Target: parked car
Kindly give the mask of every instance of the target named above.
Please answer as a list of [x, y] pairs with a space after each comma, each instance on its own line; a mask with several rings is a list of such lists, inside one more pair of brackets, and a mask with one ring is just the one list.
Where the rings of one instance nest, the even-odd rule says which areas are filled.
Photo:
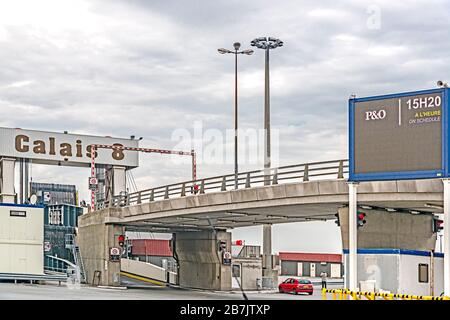
[[310, 280], [302, 279], [289, 278], [282, 282], [279, 286], [279, 292], [282, 293], [292, 293], [296, 294], [301, 293], [307, 293], [310, 295], [314, 294], [313, 293], [313, 286]]

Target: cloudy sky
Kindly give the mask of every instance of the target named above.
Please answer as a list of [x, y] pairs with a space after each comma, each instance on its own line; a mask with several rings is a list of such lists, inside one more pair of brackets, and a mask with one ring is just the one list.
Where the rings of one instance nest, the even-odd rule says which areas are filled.
[[[439, 79], [449, 79], [450, 54], [450, 11], [446, 0], [368, 1], [361, 0], [283, 1], [192, 0], [188, 1], [98, 0], [1, 0], [0, 5], [0, 126], [128, 137], [132, 134], [144, 138], [140, 146], [170, 148], [180, 147], [175, 134], [183, 129], [192, 132], [195, 125], [223, 133], [233, 125], [233, 56], [217, 54], [217, 47], [230, 48], [238, 40], [246, 50], [254, 37], [271, 36], [283, 39], [285, 46], [271, 52], [271, 88], [272, 128], [277, 131], [274, 147], [280, 165], [343, 158], [347, 158], [347, 99], [352, 94], [359, 96], [432, 88]], [[258, 50], [253, 56], [239, 56], [239, 126], [243, 129], [260, 130], [263, 126], [264, 54]], [[283, 225], [274, 227], [274, 250], [340, 252], [338, 229], [333, 222]], [[141, 155], [141, 165], [133, 174], [140, 189], [190, 178], [189, 160], [179, 162], [167, 156]], [[33, 180], [44, 182], [77, 183], [82, 197], [87, 197], [86, 180], [89, 170], [33, 166]], [[200, 153], [199, 176], [205, 177], [233, 171], [232, 162], [208, 161]], [[261, 228], [235, 230], [235, 237], [247, 239], [247, 243], [261, 243]], [[225, 147], [228, 154], [233, 142], [193, 137], [203, 146]], [[241, 171], [261, 166], [242, 160]]]

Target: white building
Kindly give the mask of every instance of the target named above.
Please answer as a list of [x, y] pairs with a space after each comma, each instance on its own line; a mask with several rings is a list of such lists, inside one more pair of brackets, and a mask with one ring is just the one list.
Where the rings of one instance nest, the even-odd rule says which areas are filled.
[[[376, 292], [382, 290], [393, 293], [419, 295], [426, 295], [439, 296], [443, 291], [443, 254], [424, 251], [395, 249], [358, 249], [358, 283], [360, 291], [372, 291], [374, 288]], [[344, 250], [345, 262], [345, 271], [347, 271], [348, 263], [348, 250]], [[348, 288], [348, 278], [344, 274], [346, 286]]]
[[35, 206], [11, 204], [0, 203], [0, 273], [29, 274], [36, 275], [40, 275], [44, 274], [43, 248], [44, 236], [44, 211], [43, 207]]

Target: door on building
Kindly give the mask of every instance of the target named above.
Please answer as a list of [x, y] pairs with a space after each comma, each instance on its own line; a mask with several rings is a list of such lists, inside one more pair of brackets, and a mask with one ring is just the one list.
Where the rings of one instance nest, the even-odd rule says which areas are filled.
[[341, 265], [339, 264], [331, 264], [331, 277], [334, 278], [340, 278], [341, 276]]
[[303, 275], [303, 264], [302, 262], [298, 262], [297, 265], [297, 276], [302, 277]]
[[235, 288], [240, 288], [242, 285], [242, 277], [241, 268], [241, 264], [233, 264], [232, 267], [232, 287]]
[[310, 277], [316, 277], [316, 263], [311, 263], [310, 266]]

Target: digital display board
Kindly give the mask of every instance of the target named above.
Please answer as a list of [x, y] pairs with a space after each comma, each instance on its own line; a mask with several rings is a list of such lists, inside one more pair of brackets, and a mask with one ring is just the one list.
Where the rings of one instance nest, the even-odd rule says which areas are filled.
[[363, 98], [349, 99], [350, 160], [349, 181], [368, 181], [406, 179], [435, 178], [447, 176], [447, 158], [447, 129], [448, 89], [429, 90]]

